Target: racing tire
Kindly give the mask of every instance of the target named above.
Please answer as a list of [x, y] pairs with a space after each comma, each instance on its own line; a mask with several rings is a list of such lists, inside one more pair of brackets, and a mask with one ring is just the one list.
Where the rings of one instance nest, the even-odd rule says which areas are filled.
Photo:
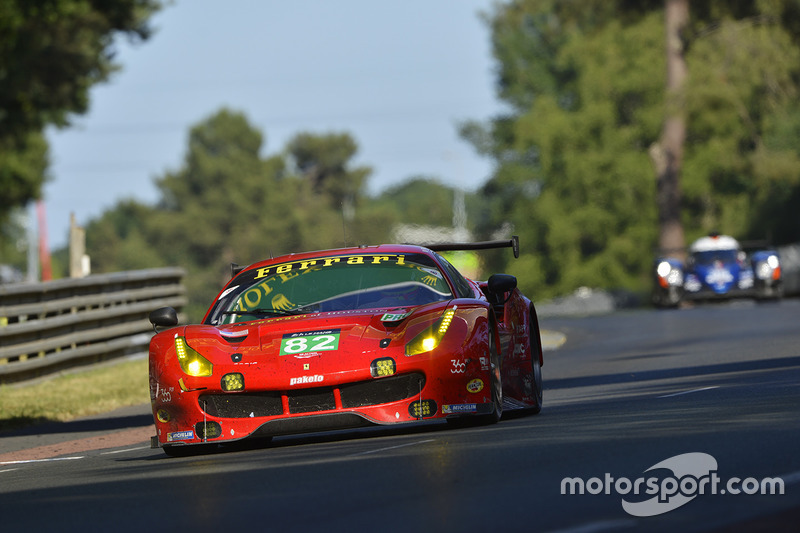
[[502, 417], [503, 411], [503, 394], [501, 364], [501, 359], [497, 342], [497, 328], [493, 318], [490, 320], [489, 341], [490, 369], [491, 374], [490, 381], [491, 397], [494, 408], [491, 414], [480, 416], [479, 419], [481, 423], [492, 424], [499, 422]]
[[448, 418], [445, 420], [451, 427], [458, 428], [471, 427], [469, 426], [495, 424], [501, 420], [503, 412], [503, 398], [500, 359], [500, 355], [497, 343], [497, 330], [493, 317], [490, 322], [489, 337], [489, 349], [491, 374], [490, 385], [493, 408], [491, 414], [473, 415]]
[[542, 377], [540, 360], [534, 355], [533, 357], [531, 383], [532, 381], [532, 391], [535, 402], [535, 405], [531, 406], [529, 409], [530, 414], [537, 414], [541, 411], [543, 398], [542, 389]]
[[528, 411], [532, 414], [537, 414], [541, 411], [543, 403], [543, 390], [541, 364], [540, 353], [541, 355], [541, 336], [535, 309], [531, 304], [530, 314], [531, 318], [531, 327], [530, 352], [532, 368], [531, 373], [531, 381], [532, 393], [535, 403]]

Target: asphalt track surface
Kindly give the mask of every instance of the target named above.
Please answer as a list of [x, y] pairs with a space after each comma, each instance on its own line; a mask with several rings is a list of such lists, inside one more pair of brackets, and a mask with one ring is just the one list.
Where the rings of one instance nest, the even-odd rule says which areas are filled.
[[[565, 335], [563, 345], [544, 354], [545, 406], [540, 415], [506, 416], [498, 425], [458, 428], [438, 423], [278, 438], [268, 445], [258, 443], [195, 457], [169, 458], [146, 443], [152, 424], [146, 405], [76, 422], [43, 426], [0, 437], [0, 526], [3, 531], [66, 531], [91, 530], [138, 531], [492, 531], [515, 532], [552, 531], [585, 532], [616, 531], [798, 531], [800, 513], [800, 300], [773, 303], [737, 302], [670, 311], [630, 311], [595, 317], [543, 319], [542, 326]], [[691, 453], [713, 457], [719, 483], [717, 493], [691, 491], [697, 477], [651, 466]], [[624, 482], [653, 477], [665, 498], [648, 516], [634, 516], [623, 509], [622, 500], [639, 503], [655, 496], [626, 492]], [[732, 480], [753, 480], [743, 487], [753, 493], [763, 479], [781, 477], [784, 494], [721, 494]], [[564, 478], [584, 480], [584, 494], [561, 493]], [[667, 509], [678, 501], [670, 482], [684, 482], [683, 506]], [[558, 335], [547, 342], [559, 345]]]

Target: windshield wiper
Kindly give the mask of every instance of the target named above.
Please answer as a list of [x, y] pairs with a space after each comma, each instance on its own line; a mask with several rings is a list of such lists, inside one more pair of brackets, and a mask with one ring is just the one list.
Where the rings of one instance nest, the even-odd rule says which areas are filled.
[[275, 309], [259, 308], [248, 310], [234, 310], [222, 312], [222, 315], [243, 315], [250, 314], [264, 316], [293, 316], [307, 314], [315, 311], [308, 306], [305, 306], [292, 309]]

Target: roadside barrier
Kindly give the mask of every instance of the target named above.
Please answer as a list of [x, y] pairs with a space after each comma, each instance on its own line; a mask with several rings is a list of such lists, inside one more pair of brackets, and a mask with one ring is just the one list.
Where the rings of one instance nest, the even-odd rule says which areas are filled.
[[92, 364], [135, 354], [147, 354], [152, 328], [147, 315], [157, 307], [170, 306], [179, 309], [186, 305], [185, 290], [181, 282], [186, 272], [178, 267], [162, 268], [94, 275], [76, 279], [65, 279], [39, 283], [0, 285], [0, 384], [24, 381], [81, 365]]

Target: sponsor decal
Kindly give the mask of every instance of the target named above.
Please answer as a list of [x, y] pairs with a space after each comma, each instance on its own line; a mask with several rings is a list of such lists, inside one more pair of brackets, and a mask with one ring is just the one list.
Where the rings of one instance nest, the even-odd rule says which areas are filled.
[[477, 412], [477, 404], [473, 403], [469, 404], [462, 404], [442, 405], [442, 412], [446, 414], [471, 413]]
[[299, 385], [299, 384], [318, 383], [324, 381], [324, 376], [320, 375], [312, 375], [310, 376], [306, 376], [296, 377], [290, 378], [290, 386]]
[[466, 364], [464, 361], [452, 360], [451, 359], [452, 364], [451, 373], [455, 374], [459, 374], [464, 373], [466, 368]]
[[401, 321], [407, 317], [411, 313], [386, 313], [380, 318], [381, 322], [397, 322]]
[[170, 442], [184, 440], [190, 440], [194, 439], [194, 430], [186, 430], [184, 431], [173, 432], [167, 433], [167, 441]]
[[716, 286], [720, 287], [735, 280], [730, 271], [724, 268], [716, 267], [710, 271], [707, 275], [705, 279], [707, 284]]
[[480, 357], [481, 370], [489, 370], [489, 365], [488, 358], [484, 357]]
[[333, 351], [338, 350], [340, 334], [340, 329], [333, 329], [329, 330], [325, 330], [306, 332], [300, 332], [285, 334], [281, 340], [279, 355], [292, 355], [311, 352], [326, 351]]
[[150, 386], [150, 394], [151, 400], [159, 400], [163, 403], [170, 403], [172, 400], [172, 394], [175, 390], [174, 387], [165, 387], [161, 386], [159, 382], [155, 382], [155, 390], [152, 384]]
[[467, 383], [466, 389], [470, 393], [477, 393], [483, 390], [484, 386], [484, 382], [478, 378], [476, 378]]
[[385, 254], [387, 255], [369, 255], [337, 256], [285, 263], [258, 269], [257, 274], [254, 279], [258, 279], [275, 275], [299, 274], [304, 270], [325, 268], [335, 264], [360, 265], [367, 264], [381, 264], [383, 263], [401, 265], [405, 265], [405, 255]]

